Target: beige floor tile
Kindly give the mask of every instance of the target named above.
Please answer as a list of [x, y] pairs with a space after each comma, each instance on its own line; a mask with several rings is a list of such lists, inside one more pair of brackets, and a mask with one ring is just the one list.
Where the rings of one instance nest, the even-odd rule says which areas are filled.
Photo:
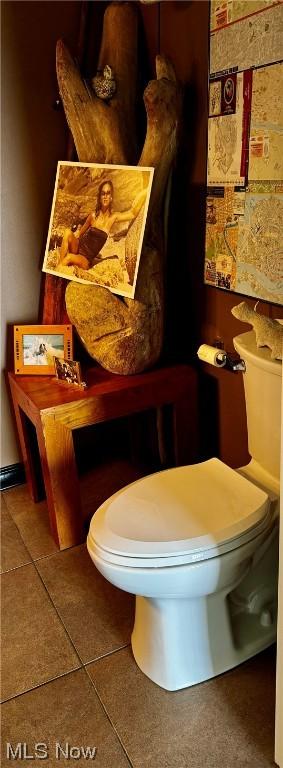
[[38, 561], [37, 566], [48, 591], [69, 634], [83, 662], [85, 663], [129, 643], [134, 619], [134, 597], [114, 587], [100, 575], [92, 562], [85, 545], [77, 547]]
[[34, 565], [27, 565], [1, 575], [2, 611], [2, 669], [2, 700], [6, 699], [80, 666], [79, 660], [36, 571]]
[[46, 501], [42, 501], [38, 503], [34, 503], [31, 499], [26, 485], [22, 485], [5, 491], [5, 499], [8, 510], [17, 526], [24, 542], [32, 558], [36, 559], [42, 556], [46, 556], [59, 550], [51, 535]]
[[6, 507], [5, 494], [2, 492], [1, 499], [1, 572], [5, 572], [25, 564], [31, 562], [31, 558], [25, 546], [18, 530]]
[[[15, 761], [7, 758], [7, 742], [15, 747], [17, 743], [27, 743], [29, 750], [28, 754], [34, 754], [34, 744], [43, 743], [48, 751], [48, 760], [33, 759], [32, 766], [48, 765], [48, 768], [74, 765], [78, 766], [95, 765], [95, 768], [129, 768], [130, 764], [114, 731], [111, 726], [92, 685], [84, 670], [79, 670], [25, 694], [3, 705], [2, 732], [2, 744], [3, 766], [10, 766]], [[97, 752], [94, 761], [81, 757], [77, 759], [71, 755], [78, 755], [78, 751], [71, 753], [70, 759], [65, 759], [57, 746], [60, 759], [56, 758], [56, 742], [66, 751], [66, 743], [71, 747], [96, 747]]]
[[139, 669], [132, 658], [131, 650], [127, 648], [88, 666], [88, 671], [95, 683], [96, 688], [135, 768], [217, 768], [269, 768], [273, 766], [274, 732], [275, 664], [275, 649], [270, 649], [235, 669], [208, 682], [177, 692], [168, 692], [155, 685]]
[[[50, 531], [48, 511], [46, 500], [35, 504], [31, 499], [26, 484], [5, 491], [5, 499], [8, 510], [17, 526], [24, 542], [33, 560], [43, 557], [59, 550], [53, 539]], [[132, 482], [140, 477], [140, 471], [127, 460], [117, 460], [107, 462], [83, 474], [80, 479], [80, 488], [85, 529], [87, 536], [88, 523], [95, 511], [108, 497], [128, 483]]]

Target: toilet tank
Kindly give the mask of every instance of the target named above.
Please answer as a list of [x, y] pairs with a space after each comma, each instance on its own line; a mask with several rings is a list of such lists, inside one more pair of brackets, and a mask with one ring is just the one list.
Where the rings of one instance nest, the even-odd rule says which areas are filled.
[[266, 471], [279, 481], [280, 471], [280, 443], [281, 421], [281, 391], [282, 363], [277, 360], [271, 360], [271, 353], [269, 348], [265, 347], [257, 348], [254, 330], [237, 336], [233, 339], [234, 347], [246, 365], [246, 372], [243, 373], [245, 394], [248, 436], [248, 446], [251, 457]]

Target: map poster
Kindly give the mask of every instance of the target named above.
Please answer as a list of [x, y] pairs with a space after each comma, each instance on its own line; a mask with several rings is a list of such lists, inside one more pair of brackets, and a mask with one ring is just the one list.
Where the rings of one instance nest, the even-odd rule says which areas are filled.
[[283, 304], [283, 183], [259, 182], [252, 182], [246, 190], [229, 187], [208, 188], [207, 196], [205, 258], [204, 279], [206, 284], [234, 291], [241, 294], [258, 298], [278, 304]]
[[283, 60], [283, 0], [210, 0], [210, 56], [207, 191], [204, 282], [210, 285], [283, 306]]
[[236, 260], [239, 225], [239, 217], [244, 213], [244, 206], [245, 192], [236, 192], [233, 187], [212, 187], [207, 189], [206, 226], [204, 283], [230, 290], [235, 290], [236, 280]]
[[211, 80], [209, 91], [209, 117], [228, 114], [234, 114], [236, 110], [236, 98], [237, 76], [235, 72], [230, 74], [226, 74], [212, 82]]
[[266, 9], [271, 6], [279, 4], [281, 0], [211, 0], [210, 25], [211, 32], [247, 17]]
[[252, 296], [283, 305], [283, 183], [259, 182], [250, 182], [246, 194], [245, 211], [239, 222], [236, 261], [236, 277], [235, 290], [246, 295]]
[[[210, 34], [210, 74], [219, 75], [228, 70], [235, 69], [241, 71], [279, 61], [283, 59], [283, 4], [279, 3], [251, 15], [246, 18], [238, 20], [231, 24], [217, 29]], [[242, 7], [247, 2], [241, 2]]]
[[[248, 155], [248, 143], [252, 85], [252, 71], [236, 74], [228, 74], [222, 78], [210, 81], [209, 94], [210, 115], [208, 123], [208, 162], [207, 181], [208, 185], [227, 185], [227, 184], [244, 186], [246, 182]], [[229, 104], [227, 102], [230, 97], [231, 110], [236, 109], [228, 113]], [[222, 114], [216, 114], [219, 109]]]
[[283, 87], [283, 62], [254, 70], [253, 75], [249, 154], [249, 181], [265, 180], [283, 180], [283, 103], [282, 99]]

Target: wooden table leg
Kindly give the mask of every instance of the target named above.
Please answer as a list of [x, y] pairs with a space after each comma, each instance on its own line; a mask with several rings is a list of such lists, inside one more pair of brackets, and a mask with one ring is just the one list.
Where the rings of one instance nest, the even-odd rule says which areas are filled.
[[81, 543], [84, 539], [83, 524], [78, 476], [75, 457], [72, 432], [66, 425], [58, 420], [52, 415], [41, 414], [41, 425], [37, 424], [37, 434], [43, 474], [45, 484], [51, 528], [54, 537], [61, 550]]

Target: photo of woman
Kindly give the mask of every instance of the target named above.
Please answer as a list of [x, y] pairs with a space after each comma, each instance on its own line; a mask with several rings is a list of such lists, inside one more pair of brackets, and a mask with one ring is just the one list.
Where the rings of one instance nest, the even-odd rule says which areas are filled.
[[[81, 282], [92, 282], [107, 287], [114, 292], [133, 298], [141, 251], [153, 174], [153, 169], [143, 168], [74, 163], [59, 163], [58, 168], [47, 246], [43, 267], [43, 271]], [[127, 247], [127, 235], [131, 229], [131, 247]]]

